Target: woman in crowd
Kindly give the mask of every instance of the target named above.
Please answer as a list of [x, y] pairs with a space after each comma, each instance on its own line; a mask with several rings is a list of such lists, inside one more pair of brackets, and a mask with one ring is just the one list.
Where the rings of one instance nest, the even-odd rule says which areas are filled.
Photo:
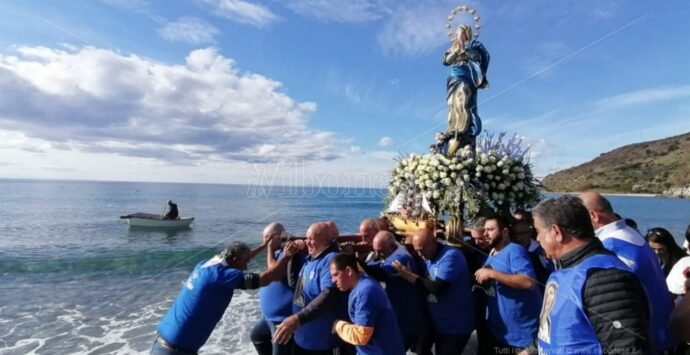
[[650, 246], [654, 251], [660, 260], [664, 274], [664, 276], [668, 276], [674, 265], [682, 258], [686, 255], [680, 247], [676, 243], [673, 237], [669, 231], [660, 227], [656, 227], [648, 230], [647, 235], [647, 239]]

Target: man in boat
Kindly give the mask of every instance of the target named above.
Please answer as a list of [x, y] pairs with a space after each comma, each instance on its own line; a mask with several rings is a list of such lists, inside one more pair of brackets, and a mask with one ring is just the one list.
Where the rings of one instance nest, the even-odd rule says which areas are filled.
[[455, 248], [439, 243], [436, 239], [434, 231], [426, 229], [422, 229], [415, 232], [412, 239], [414, 249], [424, 260], [421, 272], [425, 277], [419, 276], [411, 271], [409, 267], [399, 262], [394, 262], [390, 265], [399, 272], [399, 276], [413, 284], [426, 295], [426, 302], [431, 321], [417, 347], [417, 353], [421, 355], [431, 354], [430, 348], [435, 345], [435, 354], [440, 355], [461, 354], [474, 328], [474, 314], [472, 298], [470, 294], [470, 280], [466, 262], [462, 253]]
[[595, 234], [589, 219], [589, 213], [577, 197], [565, 195], [558, 198], [547, 199], [539, 203], [533, 212], [537, 238], [547, 255], [559, 268], [550, 275], [547, 283], [539, 322], [538, 341], [539, 353], [548, 355], [569, 353], [588, 354], [651, 354], [650, 315], [646, 294], [640, 281], [616, 255], [605, 248]]
[[[286, 318], [292, 314], [292, 302], [294, 290], [290, 285], [286, 276], [273, 282], [266, 286], [261, 288], [259, 292], [259, 303], [262, 314], [262, 318], [257, 323], [252, 330], [250, 334], [250, 338], [259, 355], [284, 355], [292, 354], [293, 342], [291, 339], [287, 344], [280, 344], [272, 342], [272, 337], [276, 330], [276, 326]], [[262, 240], [265, 243], [270, 240], [269, 244], [274, 252], [267, 253], [267, 267], [270, 268], [278, 262], [281, 258], [286, 258], [285, 254], [280, 248], [282, 237], [285, 233], [284, 227], [279, 223], [271, 223], [263, 229]], [[294, 256], [290, 263], [291, 264], [301, 265], [302, 261], [299, 254]]]
[[506, 218], [502, 216], [490, 216], [485, 218], [484, 233], [491, 249], [484, 266], [475, 272], [476, 281], [486, 289], [486, 318], [491, 337], [491, 354], [517, 354], [532, 344], [538, 329], [538, 318], [542, 299], [540, 290], [537, 286], [535, 273], [527, 250], [517, 243], [511, 243], [509, 226]]
[[403, 342], [393, 309], [386, 294], [379, 283], [367, 275], [359, 272], [357, 258], [351, 255], [341, 253], [332, 258], [329, 263], [329, 268], [333, 283], [341, 292], [349, 292], [348, 303], [348, 312], [349, 320], [336, 320], [332, 325], [332, 330], [343, 340], [355, 346], [358, 355], [370, 354], [375, 355], [404, 355]]
[[[332, 243], [332, 228], [326, 223], [314, 223], [308, 229], [306, 235], [306, 241], [308, 256], [300, 270], [298, 276], [288, 275], [288, 280], [296, 282], [292, 308], [293, 314], [287, 317], [277, 327], [273, 338], [274, 342], [281, 344], [287, 344], [294, 333], [294, 354], [330, 354], [342, 344], [338, 337], [331, 333], [332, 326], [338, 315], [347, 313], [346, 299], [333, 283], [328, 265], [331, 259], [338, 253], [336, 244]], [[290, 267], [291, 273], [297, 269]]]
[[[297, 251], [295, 243], [288, 243], [283, 250], [285, 256], [271, 267], [260, 273], [245, 273], [248, 263], [256, 252], [251, 250], [245, 243], [233, 242], [223, 252], [208, 260], [204, 260], [197, 264], [192, 273], [184, 283], [177, 298], [157, 328], [158, 335], [151, 349], [151, 354], [159, 355], [168, 354], [195, 354], [203, 346], [222, 317], [231, 300], [235, 289], [254, 289], [265, 286], [285, 275], [287, 263]], [[269, 253], [275, 252], [268, 240]], [[267, 248], [265, 244], [256, 249]]]
[[397, 276], [397, 272], [392, 266], [394, 261], [410, 267], [410, 271], [418, 274], [419, 269], [416, 261], [404, 245], [399, 244], [391, 232], [384, 230], [377, 233], [373, 240], [373, 252], [376, 258], [363, 266], [366, 272], [379, 282], [385, 283], [385, 291], [392, 306], [401, 332], [403, 345], [406, 350], [414, 347], [424, 326], [424, 298], [420, 291], [412, 284]]
[[598, 193], [592, 192], [585, 192], [579, 196], [588, 211], [594, 232], [605, 248], [617, 255], [636, 275], [646, 290], [649, 304], [652, 308], [652, 331], [654, 351], [661, 352], [674, 346], [679, 342], [669, 334], [667, 325], [673, 308], [672, 298], [667, 288], [663, 271], [657, 257], [642, 235], [636, 230], [628, 226], [623, 219], [617, 218], [609, 201]]
[[168, 219], [172, 220], [177, 219], [179, 215], [177, 203], [176, 205], [172, 200], [168, 200], [166, 210], [163, 215], [163, 219]]

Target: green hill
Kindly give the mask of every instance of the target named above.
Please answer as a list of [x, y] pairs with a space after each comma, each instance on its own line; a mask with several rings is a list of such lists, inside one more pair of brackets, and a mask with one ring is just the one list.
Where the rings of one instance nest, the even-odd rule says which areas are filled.
[[543, 180], [543, 184], [548, 191], [572, 192], [589, 190], [614, 193], [646, 193], [690, 196], [690, 132], [682, 135], [646, 142], [624, 146], [603, 154], [591, 161], [578, 166], [547, 175]]

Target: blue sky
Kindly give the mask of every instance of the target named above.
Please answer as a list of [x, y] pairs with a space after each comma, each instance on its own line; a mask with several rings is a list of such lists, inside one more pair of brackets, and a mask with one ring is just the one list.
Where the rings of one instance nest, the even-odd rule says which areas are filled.
[[[263, 1], [221, 0], [160, 1], [150, 0], [30, 1], [0, 1], [0, 178], [92, 179], [99, 180], [383, 186], [394, 158], [401, 154], [426, 152], [435, 132], [445, 130], [445, 69], [440, 58], [450, 42], [445, 34], [446, 16], [459, 2], [419, 0], [267, 0]], [[488, 76], [491, 88], [479, 92], [479, 111], [486, 131], [522, 135], [532, 146], [532, 161], [538, 176], [588, 161], [606, 151], [626, 144], [690, 132], [689, 2], [577, 1], [489, 1], [467, 2], [478, 10], [482, 20], [481, 40], [492, 54]], [[469, 17], [460, 17], [455, 24], [469, 21]]]

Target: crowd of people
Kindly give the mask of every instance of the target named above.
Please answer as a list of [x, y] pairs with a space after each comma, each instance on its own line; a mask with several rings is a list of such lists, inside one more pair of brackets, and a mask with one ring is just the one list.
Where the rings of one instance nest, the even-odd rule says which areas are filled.
[[[436, 230], [420, 229], [401, 238], [390, 231], [385, 219], [373, 218], [362, 221], [359, 230], [360, 244], [369, 246], [370, 252], [341, 242], [337, 226], [332, 222], [313, 223], [307, 230], [305, 240], [291, 240], [281, 223], [271, 223], [264, 229], [260, 246], [252, 250], [245, 243], [233, 242], [216, 257], [199, 263], [182, 287], [180, 293], [158, 327], [151, 354], [195, 354], [203, 346], [230, 303], [235, 289], [258, 289], [262, 316], [250, 333], [251, 340], [258, 354], [404, 354], [409, 351], [419, 354], [461, 354], [472, 334], [476, 332], [478, 354], [686, 354], [690, 337], [690, 297], [684, 297], [689, 287], [690, 257], [664, 228], [652, 228], [644, 235], [637, 231], [634, 221], [616, 215], [609, 201], [597, 193], [584, 193], [578, 196], [567, 195], [542, 201], [531, 212], [515, 211], [512, 216], [488, 215], [475, 220], [463, 245], [451, 246], [438, 239]], [[259, 273], [246, 273], [247, 262], [266, 249], [266, 269]], [[685, 238], [690, 241], [690, 225]]]

